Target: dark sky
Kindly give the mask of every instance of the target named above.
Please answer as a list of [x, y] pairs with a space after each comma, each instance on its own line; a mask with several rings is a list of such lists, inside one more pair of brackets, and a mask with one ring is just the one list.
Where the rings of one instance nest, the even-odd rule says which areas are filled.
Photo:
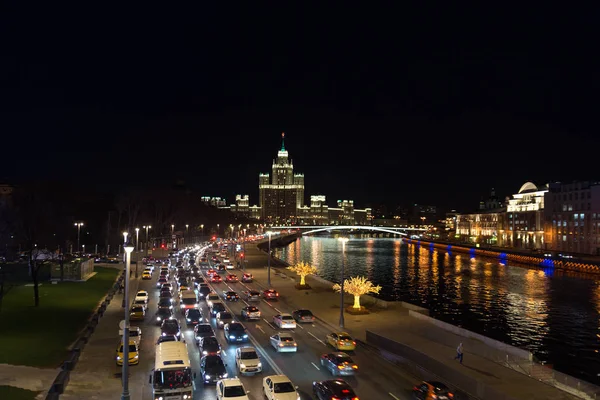
[[417, 202], [461, 209], [472, 208], [494, 186], [501, 197], [516, 192], [525, 181], [540, 183], [600, 178], [596, 165], [599, 145], [597, 121], [599, 81], [597, 10], [537, 8], [453, 8], [431, 4], [419, 9], [401, 5], [348, 7], [347, 3], [283, 6], [255, 7], [248, 2], [221, 7], [199, 1], [191, 9], [165, 3], [159, 8], [96, 5], [88, 2], [78, 6], [32, 5], [16, 2], [1, 13], [0, 33], [4, 39], [0, 55], [2, 156], [0, 162], [0, 178], [8, 181], [49, 177], [110, 186], [126, 179], [133, 185], [154, 184], [159, 188], [180, 179], [203, 195], [226, 197], [231, 202], [236, 193], [250, 194], [252, 204], [258, 201], [258, 172], [269, 172], [280, 143], [280, 132], [286, 131], [286, 145], [297, 171], [306, 174], [306, 194], [325, 194], [331, 207], [337, 199], [354, 199], [358, 208], [370, 203], [405, 204]]

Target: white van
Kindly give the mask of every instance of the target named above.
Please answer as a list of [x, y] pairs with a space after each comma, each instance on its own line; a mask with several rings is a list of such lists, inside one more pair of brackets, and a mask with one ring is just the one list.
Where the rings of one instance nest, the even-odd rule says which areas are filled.
[[197, 296], [194, 290], [185, 290], [181, 292], [180, 303], [180, 308], [182, 313], [186, 313], [185, 312], [186, 309], [197, 308], [199, 307]]

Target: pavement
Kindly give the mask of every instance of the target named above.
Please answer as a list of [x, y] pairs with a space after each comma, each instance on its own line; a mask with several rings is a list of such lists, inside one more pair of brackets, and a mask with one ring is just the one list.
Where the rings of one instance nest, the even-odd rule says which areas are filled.
[[[366, 342], [366, 329], [404, 344], [425, 355], [466, 376], [514, 399], [559, 399], [570, 400], [580, 398], [523, 374], [494, 361], [498, 358], [498, 350], [478, 340], [460, 336], [409, 315], [408, 310], [398, 302], [387, 302], [387, 307], [371, 307], [370, 314], [364, 315], [356, 315], [344, 314], [344, 329], [355, 338]], [[299, 290], [294, 287], [300, 278], [281, 263], [271, 260], [271, 286], [280, 293], [281, 301], [288, 304], [293, 308], [308, 308], [320, 319], [334, 329], [339, 331], [340, 311], [340, 294], [331, 290], [331, 284], [317, 277], [307, 276], [306, 283], [311, 286], [311, 290]], [[266, 286], [267, 278], [267, 255], [254, 246], [246, 245], [247, 268], [254, 276], [256, 281]], [[462, 342], [464, 349], [464, 357], [462, 366], [455, 358], [457, 345]], [[348, 306], [353, 304], [353, 296], [346, 294], [344, 304]], [[476, 395], [476, 388], [466, 388], [461, 389], [470, 394]], [[394, 360], [394, 354], [381, 354]], [[446, 381], [443, 376], [438, 378]]]

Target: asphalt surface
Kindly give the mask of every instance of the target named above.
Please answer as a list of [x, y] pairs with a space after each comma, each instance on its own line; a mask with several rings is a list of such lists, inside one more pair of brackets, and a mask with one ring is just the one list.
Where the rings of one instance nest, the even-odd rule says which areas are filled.
[[[326, 343], [326, 335], [332, 331], [331, 327], [319, 321], [309, 324], [298, 324], [296, 329], [286, 331], [291, 332], [298, 345], [297, 353], [277, 353], [270, 343], [270, 336], [280, 331], [272, 322], [274, 316], [282, 312], [291, 314], [293, 310], [283, 302], [262, 300], [250, 304], [257, 306], [262, 314], [262, 319], [255, 321], [244, 321], [241, 317], [241, 309], [249, 304], [242, 300], [232, 302], [222, 301], [238, 321], [242, 322], [249, 334], [249, 342], [241, 344], [228, 344], [221, 329], [217, 328], [214, 318], [209, 318], [208, 305], [200, 299], [200, 309], [203, 315], [211, 324], [222, 347], [222, 353], [229, 377], [239, 376], [248, 392], [249, 399], [263, 399], [262, 384], [263, 377], [274, 374], [285, 374], [297, 387], [302, 399], [313, 399], [312, 385], [313, 381], [334, 379], [330, 372], [320, 365], [320, 358], [322, 354], [336, 351]], [[359, 344], [356, 350], [348, 352], [360, 368], [356, 375], [343, 377], [354, 389], [359, 399], [412, 399], [411, 390], [415, 383], [415, 379]], [[156, 285], [159, 268], [155, 268], [152, 280], [140, 280], [138, 290], [145, 290], [149, 292], [148, 310], [144, 321], [131, 321], [131, 326], [141, 326], [140, 365], [130, 367], [132, 374], [135, 370], [148, 371], [149, 378], [154, 363], [155, 345], [161, 331], [154, 321], [159, 294]], [[196, 375], [194, 383], [194, 399], [216, 399], [215, 385], [204, 385], [201, 379], [200, 368], [200, 355], [194, 339], [193, 327], [187, 327], [183, 316], [175, 299], [174, 311], [179, 322], [188, 347], [192, 368]], [[263, 371], [257, 374], [241, 376], [236, 369], [234, 356], [236, 348], [241, 346], [252, 346], [256, 348], [263, 364]], [[222, 297], [224, 291], [232, 290], [241, 295], [244, 290], [254, 289], [262, 292], [263, 288], [258, 282], [248, 283], [226, 283], [208, 284]], [[146, 379], [142, 392], [142, 399], [152, 399], [151, 386]], [[243, 272], [236, 269], [225, 273], [235, 273], [240, 279]], [[207, 268], [203, 268], [202, 272], [204, 277]], [[138, 380], [129, 384], [140, 384]], [[195, 264], [200, 266], [199, 259]], [[117, 374], [121, 369], [116, 367]]]

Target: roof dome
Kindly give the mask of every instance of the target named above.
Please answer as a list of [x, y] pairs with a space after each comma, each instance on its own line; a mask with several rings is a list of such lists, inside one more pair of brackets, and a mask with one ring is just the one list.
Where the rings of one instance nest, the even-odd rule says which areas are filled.
[[539, 190], [537, 186], [534, 183], [530, 182], [525, 182], [527, 183], [523, 184], [518, 193], [530, 192], [537, 191]]

